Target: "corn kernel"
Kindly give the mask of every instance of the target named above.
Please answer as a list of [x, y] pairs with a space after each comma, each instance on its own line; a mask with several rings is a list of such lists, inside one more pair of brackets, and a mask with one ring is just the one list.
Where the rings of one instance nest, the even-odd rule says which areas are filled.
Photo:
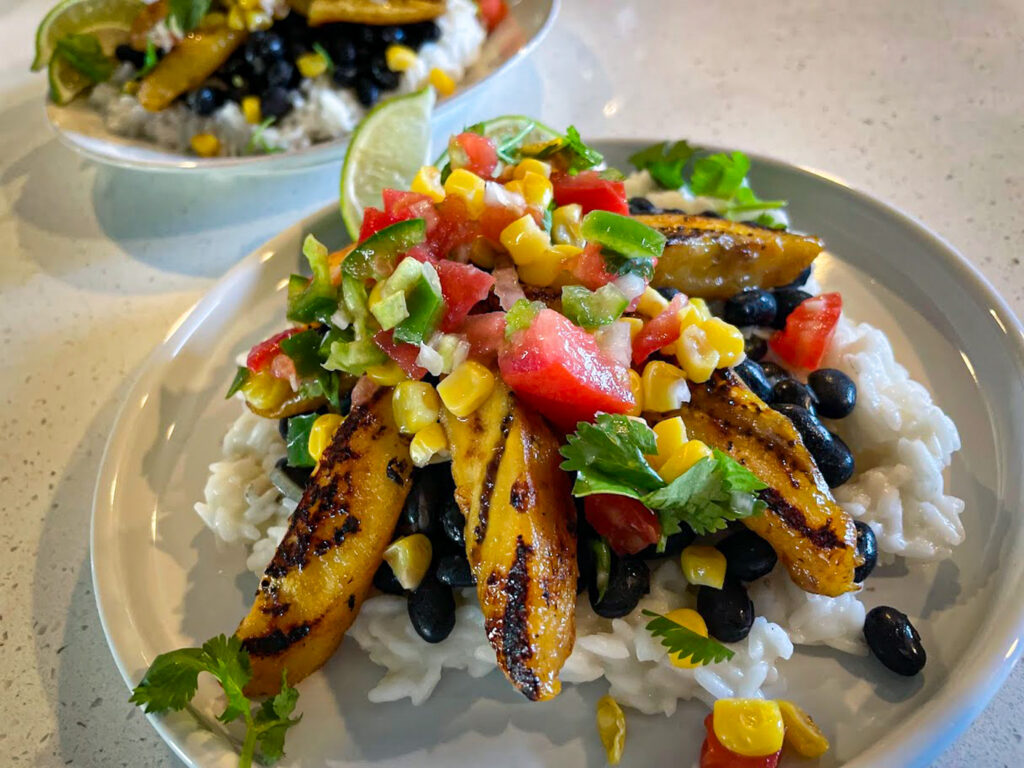
[[322, 75], [327, 69], [328, 64], [325, 58], [319, 52], [307, 52], [300, 55], [296, 60], [296, 65], [303, 77], [312, 79]]
[[504, 228], [500, 234], [500, 241], [517, 265], [529, 264], [545, 257], [551, 247], [551, 243], [547, 232], [540, 228], [529, 213]]
[[495, 376], [486, 366], [474, 361], [465, 361], [460, 364], [444, 379], [437, 386], [437, 391], [446, 408], [457, 417], [465, 417], [470, 415], [488, 399], [495, 385]]
[[220, 148], [220, 141], [215, 135], [208, 133], [203, 133], [192, 136], [190, 143], [192, 149], [199, 157], [213, 157], [219, 154]]
[[635, 404], [627, 413], [627, 415], [634, 416], [640, 416], [643, 410], [643, 385], [641, 376], [635, 370], [631, 369], [628, 371], [630, 387], [634, 398]]
[[656, 469], [665, 482], [670, 483], [692, 468], [696, 463], [705, 458], [713, 455], [711, 449], [699, 440], [691, 440], [684, 443], [682, 447], [664, 459], [661, 466]]
[[703, 321], [700, 310], [693, 304], [694, 299], [685, 304], [679, 312], [680, 327], [681, 331], [692, 325], [700, 325]]
[[632, 342], [643, 328], [644, 324], [642, 319], [635, 317], [622, 317], [621, 321], [628, 323], [630, 331], [630, 338]]
[[344, 421], [344, 417], [338, 414], [329, 413], [320, 416], [315, 420], [310, 430], [308, 441], [308, 452], [318, 464], [323, 453], [330, 444], [337, 430]]
[[137, 80], [127, 80], [122, 86], [122, 92], [129, 95], [135, 95], [138, 91], [140, 87], [140, 82]]
[[744, 346], [744, 338], [741, 331], [736, 327], [716, 317], [713, 317], [703, 322], [701, 326], [710, 344], [719, 354], [718, 367], [731, 367], [742, 361], [745, 355]]
[[474, 239], [469, 248], [469, 261], [476, 266], [489, 270], [495, 267], [495, 263], [496, 252], [495, 247], [485, 238], [479, 237]]
[[385, 363], [377, 365], [371, 366], [365, 371], [368, 378], [375, 383], [381, 386], [394, 386], [403, 381], [409, 379], [406, 373], [394, 360], [390, 360]]
[[246, 30], [246, 22], [244, 12], [239, 6], [233, 5], [229, 10], [227, 18], [227, 24], [229, 28], [238, 31]]
[[608, 765], [616, 765], [620, 762], [624, 747], [626, 732], [626, 725], [625, 716], [620, 706], [610, 695], [605, 695], [598, 701], [596, 709], [596, 718], [599, 735], [605, 750]]
[[773, 754], [782, 749], [784, 737], [784, 726], [780, 708], [777, 702], [760, 699], [720, 699], [715, 702], [712, 721], [714, 734], [721, 744], [730, 751], [745, 757], [762, 757]]
[[483, 211], [485, 206], [484, 202], [485, 184], [484, 180], [475, 174], [463, 168], [459, 168], [452, 171], [444, 183], [445, 194], [460, 197], [466, 202], [470, 218], [478, 218]]
[[523, 196], [528, 205], [535, 206], [542, 210], [546, 210], [553, 200], [553, 184], [547, 177], [529, 170], [522, 179]]
[[[702, 616], [695, 610], [681, 607], [666, 614], [667, 619], [705, 638], [708, 638], [708, 629]], [[669, 654], [669, 660], [672, 665], [678, 668], [693, 669], [702, 665], [692, 661], [692, 656], [681, 657], [679, 653]]]
[[721, 589], [724, 583], [727, 563], [725, 556], [715, 547], [700, 545], [690, 545], [683, 549], [680, 558], [682, 571], [688, 582], [693, 585], [709, 586], [715, 589]]
[[690, 305], [696, 309], [701, 321], [709, 320], [712, 316], [712, 315], [704, 299], [698, 298], [693, 298], [689, 300]]
[[441, 424], [435, 422], [416, 432], [410, 444], [410, 454], [414, 465], [420, 468], [429, 464], [436, 458], [441, 459], [450, 458], [449, 446], [446, 433]]
[[397, 72], [403, 72], [414, 66], [418, 59], [416, 52], [411, 48], [398, 44], [392, 44], [387, 47], [385, 54], [387, 67], [391, 70]]
[[274, 377], [269, 371], [251, 374], [241, 389], [248, 404], [258, 411], [275, 411], [292, 395], [292, 390], [288, 381]]
[[504, 184], [504, 188], [507, 192], [518, 195], [524, 198], [525, 202], [524, 186], [521, 180], [513, 180]]
[[410, 187], [411, 191], [416, 193], [425, 195], [436, 203], [442, 202], [445, 198], [445, 191], [440, 180], [440, 172], [435, 166], [422, 166], [414, 177]]
[[516, 165], [513, 171], [513, 179], [523, 179], [528, 172], [538, 174], [548, 178], [551, 176], [552, 168], [550, 164], [534, 158], [525, 158]]
[[243, 114], [247, 123], [252, 124], [259, 124], [262, 119], [261, 105], [259, 96], [250, 95], [243, 98], [241, 104]]
[[785, 729], [784, 741], [801, 756], [807, 758], [814, 758], [819, 757], [827, 752], [830, 746], [827, 738], [808, 713], [791, 701], [778, 700], [778, 704]]
[[259, 9], [261, 6], [260, 0], [235, 0], [235, 4], [243, 10], [247, 11]]
[[642, 375], [644, 408], [648, 411], [664, 412], [676, 410], [681, 407], [682, 403], [688, 400], [689, 393], [686, 385], [684, 372], [675, 366], [663, 361], [650, 361], [644, 368]]
[[676, 416], [661, 421], [653, 426], [657, 444], [657, 454], [647, 457], [649, 463], [656, 469], [663, 465], [670, 457], [683, 448], [687, 441], [686, 429], [681, 417]]
[[273, 23], [271, 16], [259, 10], [245, 12], [245, 20], [246, 28], [250, 31], [259, 31], [269, 29]]
[[687, 378], [696, 383], [706, 382], [719, 365], [720, 356], [718, 351], [712, 346], [702, 327], [695, 325], [689, 325], [682, 333], [676, 344], [676, 356], [680, 365], [686, 373]]
[[392, 401], [393, 416], [400, 432], [404, 434], [415, 434], [438, 420], [440, 413], [440, 401], [433, 386], [426, 382], [409, 380], [401, 382], [395, 386]]
[[551, 236], [554, 242], [559, 243], [571, 244], [582, 248], [584, 241], [581, 230], [582, 208], [578, 203], [556, 207], [552, 213]]
[[662, 313], [669, 305], [669, 301], [656, 290], [648, 286], [640, 297], [636, 307], [638, 313], [650, 318], [653, 318]]
[[450, 96], [455, 90], [456, 84], [453, 78], [441, 69], [435, 67], [429, 71], [429, 82], [438, 92], [443, 97]]
[[563, 262], [580, 254], [584, 249], [572, 244], [560, 244], [562, 243], [552, 245], [552, 249], [560, 255]]
[[417, 533], [398, 538], [389, 545], [384, 552], [383, 558], [391, 568], [396, 578], [403, 588], [407, 590], [415, 590], [420, 584], [428, 571], [432, 557], [432, 545], [430, 539], [422, 533]]

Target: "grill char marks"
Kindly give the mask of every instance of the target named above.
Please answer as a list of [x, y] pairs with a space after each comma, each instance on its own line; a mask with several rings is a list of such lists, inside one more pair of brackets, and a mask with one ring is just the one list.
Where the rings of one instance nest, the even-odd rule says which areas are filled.
[[802, 510], [786, 501], [775, 489], [767, 488], [758, 493], [758, 497], [767, 504], [769, 509], [781, 518], [787, 525], [820, 549], [847, 549], [847, 544], [837, 536], [835, 531], [827, 524], [817, 527], [811, 527], [807, 522], [805, 514]]
[[502, 420], [500, 430], [500, 440], [494, 447], [493, 452], [486, 467], [480, 501], [480, 508], [477, 523], [473, 529], [474, 541], [480, 545], [485, 539], [488, 525], [496, 478], [505, 451], [508, 435], [512, 422], [512, 412], [507, 412]]
[[488, 635], [494, 645], [500, 644], [505, 668], [510, 679], [529, 700], [537, 700], [540, 694], [540, 681], [529, 663], [534, 654], [529, 629], [529, 608], [527, 602], [530, 584], [530, 561], [534, 550], [519, 536], [517, 540], [515, 556], [504, 585], [507, 597], [504, 614], [488, 628]]

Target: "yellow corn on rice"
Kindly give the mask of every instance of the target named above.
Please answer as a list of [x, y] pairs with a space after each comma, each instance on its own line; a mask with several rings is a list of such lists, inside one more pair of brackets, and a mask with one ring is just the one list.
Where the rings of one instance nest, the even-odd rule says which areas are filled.
[[808, 713], [795, 703], [779, 699], [778, 703], [785, 728], [785, 742], [801, 756], [807, 758], [814, 758], [819, 757], [827, 752], [830, 746], [827, 738]]
[[[666, 618], [705, 638], [709, 637], [706, 624], [702, 616], [695, 610], [681, 607], [666, 614]], [[679, 668], [690, 669], [696, 668], [702, 665], [692, 661], [692, 656], [681, 656], [677, 653], [669, 653], [669, 660], [672, 665]]]
[[397, 44], [393, 44], [388, 46], [385, 52], [386, 63], [389, 69], [396, 72], [403, 72], [413, 67], [418, 59], [416, 52], [413, 49], [403, 45]]
[[308, 52], [300, 55], [296, 60], [296, 65], [303, 77], [312, 79], [322, 75], [327, 69], [328, 64], [325, 58], [319, 52]]
[[213, 157], [219, 154], [221, 146], [219, 139], [215, 135], [208, 133], [202, 133], [191, 136], [190, 145], [192, 149], [199, 157]]
[[552, 213], [552, 220], [551, 237], [554, 242], [574, 245], [582, 248], [585, 243], [581, 230], [582, 208], [578, 203], [556, 207]]
[[610, 695], [605, 695], [598, 701], [596, 709], [596, 718], [599, 735], [606, 752], [607, 761], [611, 765], [617, 765], [620, 761], [624, 748], [626, 733], [625, 715], [618, 703]]
[[453, 78], [441, 69], [435, 67], [429, 71], [429, 82], [438, 92], [443, 97], [450, 96], [455, 90], [456, 84]]
[[432, 557], [432, 546], [429, 538], [421, 533], [418, 533], [398, 538], [388, 546], [384, 553], [384, 559], [391, 568], [396, 578], [403, 588], [414, 591], [421, 583], [429, 568]]
[[461, 418], [468, 416], [483, 404], [491, 394], [495, 385], [495, 376], [487, 367], [475, 361], [463, 361], [449, 375], [438, 384], [437, 391], [446, 408], [454, 415]]
[[631, 369], [628, 372], [629, 376], [630, 388], [634, 398], [635, 404], [627, 413], [627, 415], [634, 416], [640, 416], [643, 410], [643, 384], [641, 376], [635, 370]]
[[715, 702], [712, 721], [715, 736], [725, 748], [739, 755], [747, 757], [761, 757], [774, 754], [782, 748], [784, 739], [784, 725], [778, 702], [759, 699], [720, 699]]
[[250, 95], [243, 98], [241, 104], [242, 111], [247, 123], [252, 124], [259, 124], [262, 119], [261, 105], [259, 96]]
[[680, 558], [681, 566], [684, 576], [690, 584], [695, 585], [709, 586], [715, 589], [721, 589], [724, 583], [727, 562], [725, 557], [716, 547], [701, 545], [691, 545], [683, 549]]

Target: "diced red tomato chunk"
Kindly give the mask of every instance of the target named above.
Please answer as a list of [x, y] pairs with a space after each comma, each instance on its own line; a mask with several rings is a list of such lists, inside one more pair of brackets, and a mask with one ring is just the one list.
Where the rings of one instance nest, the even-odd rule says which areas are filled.
[[280, 342], [303, 330], [303, 327], [295, 327], [276, 334], [255, 345], [248, 354], [246, 364], [250, 371], [258, 373], [270, 366], [274, 358], [281, 353]]
[[365, 209], [360, 232], [360, 241], [364, 240], [382, 229], [398, 222], [416, 218], [424, 218], [428, 232], [436, 227], [439, 217], [431, 200], [427, 196], [411, 192], [391, 189], [382, 190], [383, 210], [372, 207]]
[[633, 340], [632, 348], [633, 352], [632, 357], [634, 365], [640, 366], [650, 355], [666, 346], [675, 342], [679, 337], [681, 332], [679, 316], [679, 312], [685, 305], [688, 300], [683, 294], [677, 294], [670, 302], [668, 307], [655, 317], [646, 322], [644, 326]]
[[480, 17], [487, 31], [490, 32], [507, 16], [508, 8], [504, 0], [478, 0], [478, 5]]
[[428, 371], [415, 363], [419, 353], [419, 346], [410, 343], [396, 342], [393, 338], [393, 330], [383, 331], [378, 331], [374, 336], [374, 343], [403, 369], [410, 378], [416, 380], [422, 379]]
[[793, 310], [788, 317], [784, 329], [775, 333], [769, 340], [770, 347], [785, 362], [793, 366], [813, 370], [819, 366], [834, 333], [842, 310], [842, 301], [840, 293], [828, 293], [806, 299]]
[[460, 166], [483, 178], [490, 178], [498, 163], [497, 149], [495, 143], [489, 138], [473, 132], [465, 132], [453, 137], [450, 141], [457, 146], [453, 156], [460, 154], [465, 156], [465, 164]]
[[470, 217], [465, 201], [458, 196], [449, 196], [435, 207], [440, 219], [435, 227], [427, 233], [427, 241], [425, 246], [434, 260], [446, 258], [459, 246], [467, 245], [480, 235], [480, 223]]
[[517, 395], [560, 428], [571, 431], [579, 421], [592, 421], [598, 412], [626, 413], [636, 405], [630, 387], [627, 369], [613, 361], [601, 351], [593, 337], [554, 310], [542, 309], [528, 328], [520, 331], [503, 348], [499, 356], [499, 366], [503, 379]]
[[713, 730], [713, 715], [709, 714], [705, 719], [704, 723], [707, 734], [701, 748], [699, 768], [777, 768], [780, 759], [781, 751], [763, 757], [751, 757], [743, 756], [729, 750], [720, 743]]
[[620, 556], [636, 554], [659, 540], [661, 533], [660, 521], [656, 514], [637, 500], [622, 495], [610, 494], [595, 494], [584, 497], [584, 512], [587, 520], [597, 533], [604, 537], [613, 551]]
[[470, 356], [478, 361], [487, 362], [495, 358], [504, 342], [506, 319], [505, 313], [497, 311], [467, 316], [464, 321], [461, 330], [470, 345]]
[[473, 307], [482, 300], [486, 299], [495, 281], [492, 275], [472, 265], [442, 259], [435, 264], [438, 274], [445, 303], [445, 312], [440, 325], [442, 331], [449, 332], [458, 330]]
[[615, 275], [607, 271], [605, 259], [602, 254], [600, 245], [591, 242], [573, 260], [570, 271], [576, 282], [591, 290], [595, 290], [615, 280]]
[[554, 199], [557, 205], [580, 204], [584, 215], [593, 210], [604, 210], [623, 215], [629, 214], [624, 182], [602, 179], [597, 171], [583, 171], [575, 175], [564, 173], [556, 173], [551, 178], [554, 190]]

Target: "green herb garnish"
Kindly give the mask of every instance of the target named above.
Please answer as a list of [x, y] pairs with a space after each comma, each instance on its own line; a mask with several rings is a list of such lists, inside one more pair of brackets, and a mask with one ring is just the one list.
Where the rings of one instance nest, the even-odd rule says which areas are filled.
[[270, 146], [267, 142], [264, 132], [276, 122], [276, 118], [272, 116], [266, 118], [255, 127], [245, 147], [245, 153], [252, 153], [257, 150], [265, 154], [270, 154], [282, 152], [283, 148]]
[[319, 416], [315, 413], [290, 417], [287, 422], [287, 432], [286, 441], [288, 465], [294, 467], [314, 467], [317, 463], [309, 452], [308, 447], [310, 434], [313, 424]]
[[168, 0], [168, 22], [181, 33], [189, 32], [197, 27], [210, 8], [211, 0]]
[[116, 67], [115, 61], [104, 53], [98, 38], [91, 34], [70, 34], [57, 41], [53, 54], [62, 58], [74, 69], [94, 83], [104, 82], [110, 78]]
[[150, 73], [156, 66], [159, 62], [159, 58], [157, 46], [152, 40], [148, 40], [144, 56], [143, 66], [135, 75], [135, 79], [141, 79]]
[[286, 673], [282, 674], [281, 688], [278, 694], [264, 701], [253, 710], [254, 703], [242, 692], [252, 676], [249, 656], [237, 637], [220, 635], [208, 641], [200, 648], [185, 648], [158, 655], [140, 683], [133, 691], [130, 701], [144, 708], [147, 714], [184, 709], [196, 694], [199, 674], [203, 672], [211, 674], [219, 681], [227, 699], [227, 705], [218, 718], [221, 722], [228, 723], [241, 718], [247, 726], [238, 763], [239, 768], [251, 768], [254, 758], [265, 764], [270, 764], [283, 757], [286, 732], [302, 719], [291, 717], [298, 699], [298, 691], [287, 684]]
[[712, 638], [704, 637], [661, 614], [643, 609], [642, 614], [653, 619], [645, 627], [655, 637], [661, 639], [661, 643], [670, 653], [684, 659], [688, 658], [694, 664], [706, 665], [732, 659], [735, 655], [733, 651]]
[[238, 366], [234, 377], [224, 399], [229, 399], [240, 390], [249, 380], [251, 373], [247, 367], [243, 366]]
[[328, 72], [333, 72], [335, 65], [333, 59], [325, 48], [318, 42], [314, 42], [312, 45], [312, 50], [322, 57], [325, 61]]
[[659, 185], [667, 189], [679, 189], [685, 182], [683, 171], [686, 164], [697, 150], [686, 141], [682, 140], [674, 143], [662, 142], [646, 148], [630, 156], [629, 161], [639, 170], [647, 170]]

